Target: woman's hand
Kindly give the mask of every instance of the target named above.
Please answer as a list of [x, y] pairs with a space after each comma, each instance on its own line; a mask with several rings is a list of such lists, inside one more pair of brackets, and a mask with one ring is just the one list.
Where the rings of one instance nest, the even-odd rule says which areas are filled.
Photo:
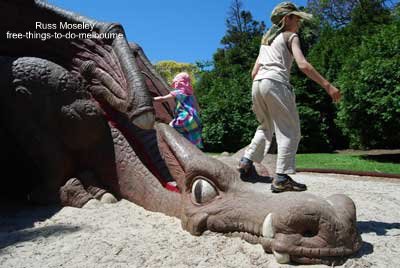
[[329, 84], [326, 89], [327, 92], [335, 103], [339, 102], [340, 98], [341, 98], [341, 94], [338, 88], [334, 87], [333, 85]]

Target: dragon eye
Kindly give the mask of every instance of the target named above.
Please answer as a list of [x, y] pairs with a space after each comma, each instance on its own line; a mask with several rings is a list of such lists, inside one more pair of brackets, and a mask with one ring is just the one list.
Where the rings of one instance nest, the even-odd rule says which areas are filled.
[[199, 204], [205, 203], [210, 201], [215, 198], [218, 194], [217, 190], [206, 180], [200, 177], [200, 178], [195, 181], [192, 186], [192, 197], [195, 202]]

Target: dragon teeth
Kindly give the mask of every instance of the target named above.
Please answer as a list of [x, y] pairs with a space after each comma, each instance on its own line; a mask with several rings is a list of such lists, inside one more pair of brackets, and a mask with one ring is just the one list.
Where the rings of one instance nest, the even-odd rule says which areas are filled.
[[272, 213], [269, 213], [266, 217], [263, 223], [262, 228], [262, 233], [263, 237], [270, 238], [274, 238], [275, 234], [273, 227], [272, 220]]
[[279, 264], [286, 264], [290, 262], [290, 255], [286, 253], [279, 253], [275, 251], [273, 251], [274, 256], [276, 260]]
[[[269, 213], [264, 220], [262, 227], [262, 233], [263, 237], [273, 239], [275, 235], [275, 233], [272, 222], [272, 213]], [[278, 263], [282, 264], [286, 264], [290, 262], [290, 255], [286, 253], [279, 253], [273, 250], [273, 253], [275, 258]]]

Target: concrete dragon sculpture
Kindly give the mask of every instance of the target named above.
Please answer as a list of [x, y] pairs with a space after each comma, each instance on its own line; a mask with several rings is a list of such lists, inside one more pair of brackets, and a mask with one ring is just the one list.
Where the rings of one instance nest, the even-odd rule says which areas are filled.
[[[1, 117], [3, 146], [11, 152], [19, 148], [18, 152], [23, 155], [17, 180], [5, 185], [8, 193], [15, 194], [23, 192], [33, 202], [40, 203], [59, 202], [64, 205], [80, 207], [97, 199], [103, 202], [114, 202], [118, 199], [124, 198], [152, 211], [156, 211], [180, 218], [184, 229], [195, 235], [200, 235], [206, 230], [236, 235], [252, 243], [261, 244], [266, 252], [272, 252], [279, 262], [318, 263], [339, 263], [359, 249], [362, 243], [356, 227], [356, 212], [354, 202], [345, 195], [333, 195], [325, 199], [306, 193], [261, 194], [252, 192], [236, 171], [226, 164], [208, 157], [166, 124], [171, 119], [174, 103], [152, 104], [152, 96], [166, 94], [168, 87], [162, 78], [157, 74], [139, 46], [127, 43], [122, 27], [117, 24], [98, 22], [58, 8], [40, 1], [16, 1], [0, 0], [0, 32], [25, 33], [39, 20], [45, 24], [56, 24], [61, 22], [93, 24], [92, 31], [99, 33], [118, 33], [113, 39], [84, 39], [52, 38], [45, 41], [34, 39], [8, 39], [0, 43], [0, 53]], [[172, 180], [177, 182], [177, 188], [166, 189], [166, 182]]]

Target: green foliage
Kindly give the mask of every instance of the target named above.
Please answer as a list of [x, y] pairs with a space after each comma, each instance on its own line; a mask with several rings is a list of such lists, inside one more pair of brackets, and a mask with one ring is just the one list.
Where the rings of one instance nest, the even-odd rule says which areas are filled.
[[[295, 88], [303, 135], [299, 147], [299, 152], [328, 152], [339, 148], [343, 148], [347, 146], [347, 142], [340, 130], [335, 121], [336, 113], [336, 106], [332, 102], [328, 94], [318, 85], [308, 78], [296, 68], [294, 68], [291, 81]], [[340, 71], [348, 52], [350, 53], [349, 47], [357, 47], [357, 37], [351, 38], [347, 38], [348, 34], [348, 30], [344, 29], [337, 30], [327, 27], [321, 30], [318, 42], [313, 42], [304, 38], [302, 34], [300, 35], [302, 44], [304, 43], [309, 44], [310, 48], [307, 55], [308, 61], [325, 77], [334, 84]]]
[[[310, 90], [313, 86], [310, 82], [304, 79], [297, 81], [292, 78], [293, 84], [296, 84], [296, 98], [302, 100], [297, 103], [300, 118], [302, 138], [299, 147], [299, 152], [329, 152], [333, 150], [333, 145], [330, 140], [330, 136], [328, 135], [328, 131], [331, 126], [331, 122], [329, 120], [329, 110], [324, 106], [325, 100], [321, 97], [325, 94], [316, 89]], [[301, 86], [302, 81], [306, 85]]]
[[[390, 14], [379, 1], [371, 0], [373, 1], [361, 1], [361, 5], [352, 6], [351, 13], [345, 13], [353, 18], [346, 26], [336, 29], [327, 24], [321, 29], [318, 41], [313, 44], [313, 39], [306, 39], [301, 35], [302, 43], [306, 42], [311, 45], [307, 57], [310, 62], [322, 75], [345, 92], [346, 89], [344, 85], [338, 81], [342, 74], [353, 74], [349, 83], [357, 83], [363, 76], [362, 74], [354, 75], [354, 68], [346, 69], [344, 67], [348, 59], [352, 58], [357, 61], [360, 47], [364, 39], [372, 35], [383, 26], [391, 21]], [[296, 70], [291, 78], [296, 90], [303, 135], [299, 150], [301, 152], [319, 152], [348, 147], [350, 139], [350, 146], [356, 147], [360, 147], [359, 143], [355, 143], [353, 136], [360, 136], [359, 131], [360, 126], [355, 129], [348, 129], [342, 120], [336, 120], [337, 114], [337, 107], [332, 104], [331, 100], [324, 90]], [[345, 114], [349, 111], [342, 107], [352, 106], [351, 102], [348, 98], [341, 103], [342, 110], [341, 115]], [[327, 5], [328, 4], [332, 5], [336, 1], [321, 1], [321, 4]], [[396, 78], [392, 74], [388, 74], [392, 80]], [[351, 111], [346, 117], [353, 118]], [[364, 137], [368, 140], [371, 137]], [[382, 142], [378, 147], [383, 146]], [[328, 10], [330, 13], [333, 9]], [[333, 27], [337, 27], [336, 23]], [[336, 14], [337, 17], [341, 14]]]
[[352, 171], [369, 171], [385, 173], [400, 174], [400, 166], [398, 163], [398, 157], [397, 160], [394, 154], [392, 159], [386, 159], [385, 157], [377, 155], [373, 156], [363, 155], [359, 153], [352, 154], [340, 153], [338, 154], [297, 154], [296, 157], [297, 168], [313, 168], [332, 169]]
[[385, 5], [386, 0], [360, 0], [359, 4], [356, 6], [351, 14], [352, 18], [351, 24], [364, 31], [369, 29], [371, 25], [379, 25], [387, 23], [391, 16], [390, 11]]
[[361, 27], [366, 24], [372, 24], [370, 23], [380, 24], [386, 19], [389, 14], [389, 7], [392, 7], [393, 3], [391, 0], [360, 0], [356, 1], [352, 0], [308, 0], [308, 8], [310, 11], [318, 20], [322, 25], [328, 25], [334, 28], [341, 28], [346, 26], [350, 23], [356, 24]]
[[[323, 89], [304, 75], [294, 65], [291, 82], [294, 86], [301, 123], [302, 138], [298, 152], [327, 152], [349, 146], [353, 148], [392, 148], [400, 145], [400, 99], [399, 16], [399, 5], [391, 9], [387, 9], [386, 1], [378, 0], [363, 0], [359, 1], [341, 0], [313, 0], [314, 5], [325, 13], [312, 23], [305, 23], [300, 33], [302, 49], [308, 60], [319, 72], [342, 91], [343, 98], [339, 105], [335, 105]], [[199, 79], [196, 85], [197, 95], [202, 108], [201, 115], [204, 125], [203, 136], [207, 151], [235, 151], [249, 143], [257, 126], [256, 120], [251, 108], [251, 86], [250, 71], [258, 54], [261, 38], [266, 25], [253, 20], [250, 12], [242, 10], [241, 0], [234, 0], [227, 21], [227, 31], [220, 43], [224, 46], [218, 49], [213, 57], [213, 69], [209, 68], [209, 63], [198, 63]]]
[[230, 16], [227, 22], [227, 32], [220, 42], [225, 46], [217, 50], [214, 56], [214, 69], [207, 71], [203, 71], [200, 76], [200, 80], [196, 85], [197, 94], [200, 105], [202, 107], [201, 114], [203, 125], [203, 136], [206, 150], [211, 151], [228, 151], [233, 152], [243, 147], [249, 143], [257, 127], [257, 123], [251, 108], [251, 87], [252, 83], [250, 75], [250, 71], [257, 57], [262, 34], [264, 30], [264, 24], [254, 21], [250, 13], [242, 10], [240, 1], [234, 1], [231, 10]]
[[323, 24], [327, 23], [328, 24], [335, 27], [340, 27], [345, 25], [351, 21], [351, 14], [357, 4], [357, 1], [351, 0], [308, 0], [308, 6], [310, 10], [316, 18], [320, 20]]
[[154, 66], [158, 73], [169, 83], [171, 83], [176, 74], [177, 74], [181, 72], [188, 72], [194, 85], [196, 83], [196, 79], [199, 72], [199, 68], [194, 64], [186, 63], [181, 63], [174, 61], [158, 61]]
[[396, 148], [400, 143], [400, 65], [400, 21], [398, 20], [393, 23], [388, 25], [380, 25], [376, 34], [368, 36], [364, 36], [361, 44], [346, 61], [339, 79], [344, 95], [340, 108], [338, 121], [349, 138], [351, 147], [356, 148]]
[[[246, 145], [253, 135], [257, 125], [253, 114], [251, 110], [251, 91], [248, 85], [251, 83], [249, 75], [241, 73], [236, 78], [224, 78], [212, 80], [207, 86], [207, 90], [206, 94], [202, 94], [201, 90], [198, 91], [199, 101], [202, 107], [201, 116], [204, 123], [203, 135], [208, 151], [235, 151]], [[208, 79], [203, 77], [203, 81]], [[210, 77], [214, 74], [208, 74]], [[202, 86], [197, 87], [202, 89]]]
[[[330, 152], [338, 145], [331, 141], [331, 137], [336, 132], [333, 120], [334, 108], [329, 97], [324, 90], [308, 78], [294, 65], [292, 72], [291, 82], [295, 89], [296, 96], [301, 125], [302, 138], [299, 145], [299, 152]], [[323, 73], [325, 70], [318, 65], [318, 60], [323, 59], [318, 52], [318, 57], [313, 58], [315, 47], [319, 46], [318, 37], [320, 33], [319, 25], [316, 22], [304, 24], [299, 34], [301, 42], [302, 50], [312, 64]]]

